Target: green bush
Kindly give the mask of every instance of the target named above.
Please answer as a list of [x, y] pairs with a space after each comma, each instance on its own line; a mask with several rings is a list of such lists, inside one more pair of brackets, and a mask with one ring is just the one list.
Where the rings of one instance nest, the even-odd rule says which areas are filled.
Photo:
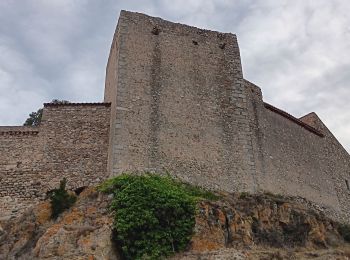
[[48, 196], [50, 200], [52, 211], [51, 218], [55, 219], [64, 211], [72, 206], [75, 202], [77, 198], [73, 195], [69, 194], [65, 188], [66, 186], [66, 180], [64, 177], [64, 179], [60, 181], [60, 185], [58, 189], [54, 189], [48, 192]]
[[209, 192], [200, 189], [177, 181], [168, 176], [166, 177], [153, 174], [137, 175], [124, 174], [108, 180], [99, 187], [101, 191], [114, 195], [111, 207], [115, 215], [114, 224], [114, 233], [113, 238], [115, 243], [119, 248], [124, 259], [161, 259], [174, 253], [185, 250], [192, 236], [195, 223], [195, 214], [197, 201], [202, 198], [215, 198], [215, 196]]
[[350, 225], [348, 224], [342, 224], [338, 226], [338, 231], [343, 238], [346, 242], [350, 242]]

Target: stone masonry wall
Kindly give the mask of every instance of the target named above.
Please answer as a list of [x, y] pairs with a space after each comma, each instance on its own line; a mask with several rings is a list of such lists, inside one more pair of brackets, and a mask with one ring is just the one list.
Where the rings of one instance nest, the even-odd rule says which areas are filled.
[[[254, 179], [255, 171], [246, 101], [246, 95], [244, 87], [238, 45], [235, 35], [215, 32], [169, 22], [141, 14], [122, 11], [119, 19], [117, 32], [112, 47], [107, 69], [105, 101], [116, 103], [114, 134], [112, 138], [113, 154], [109, 156], [112, 174], [118, 174], [124, 171], [146, 171], [170, 172], [187, 181], [211, 188], [233, 191], [238, 190], [254, 190], [256, 185]], [[111, 88], [117, 89], [114, 94]]]
[[72, 189], [97, 183], [107, 177], [107, 158], [110, 112], [110, 104], [67, 104], [63, 105], [45, 104], [42, 122], [39, 127], [0, 127], [0, 180], [1, 184], [0, 191], [0, 219], [8, 217], [27, 207], [45, 197], [47, 191], [57, 187], [61, 178], [66, 177], [68, 181], [68, 188]]
[[116, 105], [117, 97], [116, 99], [118, 81], [119, 77], [118, 76], [117, 71], [120, 71], [124, 61], [119, 58], [119, 45], [124, 44], [120, 38], [120, 27], [122, 27], [125, 31], [125, 27], [121, 26], [118, 23], [113, 39], [106, 69], [105, 87], [104, 98], [104, 102], [108, 102], [111, 103], [110, 124], [109, 136], [108, 157], [108, 163], [107, 167], [108, 173], [111, 176], [113, 164], [114, 150], [119, 148], [113, 145], [113, 141], [115, 134], [115, 129], [120, 127], [120, 123], [116, 123], [116, 119], [117, 103]]
[[285, 195], [298, 196], [305, 198], [318, 204], [325, 207], [334, 218], [344, 221], [348, 221], [349, 217], [349, 204], [350, 206], [349, 193], [345, 182], [346, 176], [349, 176], [349, 156], [333, 136], [323, 129], [317, 129], [324, 135], [321, 136], [307, 128], [308, 126], [301, 125], [294, 121], [292, 116], [284, 114], [280, 111], [267, 104], [263, 103], [260, 89], [246, 80], [246, 86], [250, 91], [251, 101], [249, 107], [255, 129], [255, 136], [257, 147], [256, 155], [258, 172], [257, 176], [259, 189]]
[[56, 186], [63, 177], [66, 177], [68, 181], [68, 188], [76, 188], [96, 184], [107, 177], [107, 165], [110, 111], [110, 103], [83, 104], [53, 104], [47, 103], [45, 107], [41, 126], [45, 135], [44, 159], [45, 163], [44, 167], [50, 179], [49, 182]]
[[28, 203], [33, 203], [31, 202], [41, 196], [38, 192], [39, 180], [43, 173], [41, 170], [41, 166], [43, 159], [43, 148], [42, 137], [36, 128], [24, 127], [0, 127], [0, 205], [0, 218], [6, 217], [10, 214], [15, 213], [19, 210], [26, 207]]

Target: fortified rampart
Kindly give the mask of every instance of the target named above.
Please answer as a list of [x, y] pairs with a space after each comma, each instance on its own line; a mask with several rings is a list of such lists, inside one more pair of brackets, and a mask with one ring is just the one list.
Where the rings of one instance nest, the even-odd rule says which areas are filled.
[[[324, 125], [314, 112], [300, 119], [296, 118], [281, 110], [263, 102], [260, 88], [249, 82], [245, 81], [250, 93], [250, 115], [252, 115], [252, 123], [257, 151], [255, 156], [257, 168], [259, 189], [287, 195], [304, 197], [335, 212], [342, 212], [345, 221], [350, 215], [350, 191], [347, 186], [347, 182], [350, 176], [350, 157], [346, 151]], [[336, 219], [340, 214], [334, 213]]]
[[107, 65], [104, 103], [92, 104], [45, 104], [42, 126], [36, 128], [18, 127], [0, 128], [0, 177], [3, 184], [0, 189], [2, 208], [7, 212], [13, 208], [17, 209], [21, 203], [39, 199], [65, 176], [72, 189], [96, 183], [110, 175], [117, 175], [126, 171], [145, 171], [168, 172], [186, 181], [206, 187], [230, 192], [239, 191], [259, 192], [266, 191], [305, 198], [320, 206], [334, 218], [349, 222], [350, 212], [350, 158], [348, 154], [314, 112], [298, 119], [264, 102], [260, 88], [243, 78], [239, 48], [235, 35], [205, 30], [185, 25], [173, 23], [141, 14], [122, 11], [115, 33]]
[[1, 182], [0, 193], [0, 217], [6, 217], [31, 204], [37, 200], [43, 199], [48, 191], [57, 186], [60, 180], [65, 176], [68, 181], [68, 187], [73, 190], [85, 186], [98, 183], [107, 176], [106, 168], [107, 162], [108, 137], [110, 110], [110, 104], [102, 103], [86, 104], [45, 104], [43, 112], [42, 124], [38, 127], [0, 127], [0, 178]]

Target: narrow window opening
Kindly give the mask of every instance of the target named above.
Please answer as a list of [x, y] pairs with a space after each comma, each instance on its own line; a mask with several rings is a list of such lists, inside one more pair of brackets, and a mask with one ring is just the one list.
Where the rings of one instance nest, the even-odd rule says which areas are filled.
[[349, 191], [350, 189], [350, 185], [348, 180], [345, 180], [346, 186]]

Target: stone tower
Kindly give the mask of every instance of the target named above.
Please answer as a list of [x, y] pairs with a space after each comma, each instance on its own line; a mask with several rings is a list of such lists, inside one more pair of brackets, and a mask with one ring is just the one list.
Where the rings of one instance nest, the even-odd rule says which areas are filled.
[[112, 105], [108, 170], [113, 176], [126, 171], [146, 171], [169, 172], [187, 181], [211, 188], [215, 188], [229, 191], [242, 190], [254, 190], [256, 186], [255, 176], [255, 165], [252, 149], [252, 140], [247, 108], [247, 95], [245, 91], [240, 58], [240, 54], [236, 36], [230, 33], [221, 33], [170, 22], [142, 14], [122, 11], [118, 23], [111, 48], [106, 72], [105, 95], [105, 102], [111, 102]]

